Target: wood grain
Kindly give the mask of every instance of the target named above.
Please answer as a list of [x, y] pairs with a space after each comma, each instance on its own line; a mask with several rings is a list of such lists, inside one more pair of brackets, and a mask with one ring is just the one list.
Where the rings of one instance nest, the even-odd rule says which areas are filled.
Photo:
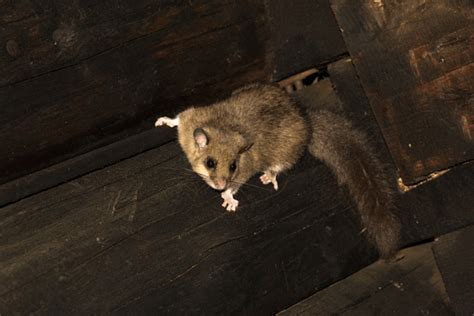
[[154, 129], [135, 135], [129, 137], [123, 140], [110, 144], [43, 169], [0, 185], [0, 206], [4, 206], [69, 181], [91, 172], [105, 167], [143, 152], [167, 143], [169, 139], [174, 137], [176, 131], [171, 130], [161, 131]]
[[472, 1], [412, 1], [405, 3], [390, 0], [384, 1], [361, 1], [331, 0], [332, 7], [364, 89], [381, 128], [385, 139], [405, 183], [415, 183], [423, 179], [432, 172], [448, 168], [474, 158], [473, 122], [474, 112], [474, 91], [472, 84], [474, 77], [474, 19]]
[[378, 261], [346, 278], [277, 314], [281, 316], [302, 315], [432, 315], [454, 315], [441, 275], [431, 250], [432, 243], [427, 243], [405, 249], [398, 254], [399, 260], [389, 263], [382, 261]]

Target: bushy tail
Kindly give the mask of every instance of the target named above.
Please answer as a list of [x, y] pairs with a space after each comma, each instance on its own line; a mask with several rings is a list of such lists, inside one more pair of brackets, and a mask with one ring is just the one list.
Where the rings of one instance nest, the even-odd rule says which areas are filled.
[[374, 149], [363, 132], [356, 130], [348, 120], [341, 116], [328, 111], [318, 111], [310, 114], [313, 130], [309, 148], [310, 153], [321, 160], [332, 169], [340, 184], [345, 184], [348, 188], [360, 214], [362, 223], [365, 227], [370, 241], [376, 244], [380, 255], [385, 258], [389, 257], [397, 251], [399, 244], [400, 223], [398, 217], [392, 212], [394, 207], [393, 200], [393, 188], [389, 181], [389, 177], [385, 167], [377, 156]]

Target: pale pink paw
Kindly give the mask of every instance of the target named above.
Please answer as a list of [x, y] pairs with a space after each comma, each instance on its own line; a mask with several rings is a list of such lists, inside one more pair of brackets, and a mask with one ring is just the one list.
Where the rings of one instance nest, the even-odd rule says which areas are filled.
[[155, 123], [155, 127], [160, 127], [158, 126], [166, 125], [170, 127], [174, 127], [178, 125], [179, 123], [179, 118], [176, 118], [172, 119], [168, 117], [159, 117]]
[[234, 199], [232, 194], [230, 192], [224, 191], [225, 192], [221, 193], [221, 197], [225, 200], [224, 201], [222, 204], [223, 207], [226, 208], [227, 211], [231, 212], [235, 212], [238, 206], [239, 202], [238, 200]]
[[267, 184], [272, 183], [275, 190], [278, 190], [278, 183], [276, 179], [276, 175], [272, 175], [271, 173], [267, 172], [265, 172], [260, 178], [260, 179], [263, 184]]

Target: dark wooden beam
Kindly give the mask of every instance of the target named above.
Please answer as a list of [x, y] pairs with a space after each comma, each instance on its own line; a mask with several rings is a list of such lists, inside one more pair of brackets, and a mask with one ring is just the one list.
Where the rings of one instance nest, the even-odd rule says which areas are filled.
[[20, 200], [26, 197], [51, 188], [74, 179], [91, 172], [100, 169], [164, 144], [177, 133], [173, 130], [161, 130], [153, 129], [127, 138], [94, 150], [32, 173], [22, 177], [15, 179], [0, 186], [0, 207]]
[[472, 84], [474, 77], [474, 33], [471, 1], [438, 0], [424, 1], [419, 0], [407, 2], [391, 1], [331, 0], [333, 10], [363, 86], [384, 136], [404, 182], [410, 184], [419, 182], [432, 173], [474, 159], [474, 90]]
[[322, 64], [327, 64], [339, 58], [347, 52], [342, 36], [330, 7], [329, 0], [317, 0], [313, 1], [299, 0], [285, 0], [273, 1], [265, 1], [267, 10], [270, 40], [268, 42], [269, 71], [272, 81], [278, 81], [288, 76]]

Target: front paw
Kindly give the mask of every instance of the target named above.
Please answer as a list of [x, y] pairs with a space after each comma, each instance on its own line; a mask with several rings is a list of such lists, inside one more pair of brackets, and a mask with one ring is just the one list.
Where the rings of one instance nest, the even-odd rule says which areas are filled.
[[276, 175], [271, 173], [271, 172], [266, 171], [260, 178], [261, 182], [266, 185], [267, 184], [272, 183], [275, 190], [278, 190], [278, 183], [276, 179]]
[[221, 196], [224, 200], [223, 204], [222, 205], [227, 211], [231, 212], [235, 212], [238, 206], [239, 202], [239, 201], [233, 198], [232, 194], [226, 191], [222, 193], [221, 192]]
[[174, 127], [178, 125], [179, 123], [179, 119], [177, 118], [172, 119], [168, 117], [159, 117], [155, 123], [155, 127], [160, 127], [158, 126], [166, 125], [170, 127]]

